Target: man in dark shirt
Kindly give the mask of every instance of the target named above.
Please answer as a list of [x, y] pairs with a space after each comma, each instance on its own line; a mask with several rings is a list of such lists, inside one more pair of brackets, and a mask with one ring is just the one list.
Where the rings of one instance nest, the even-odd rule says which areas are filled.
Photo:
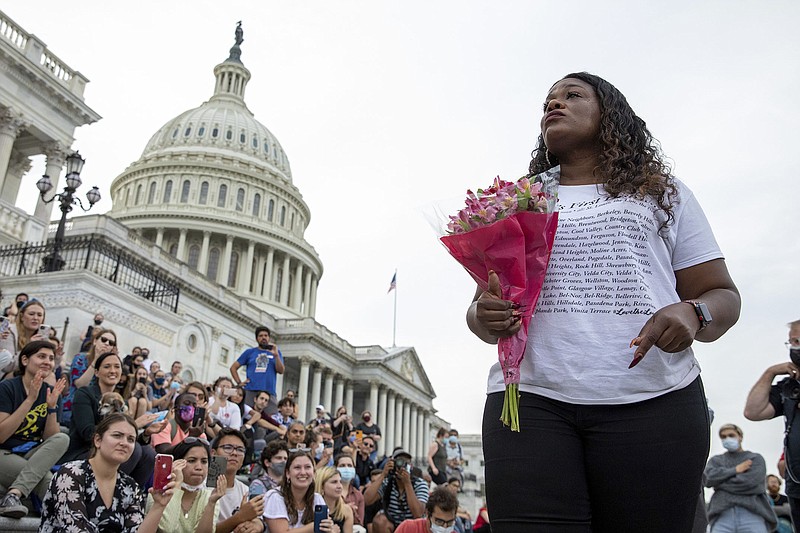
[[368, 436], [364, 436], [360, 444], [356, 442], [358, 450], [356, 461], [356, 474], [359, 479], [361, 486], [365, 486], [369, 482], [371, 471], [375, 469], [375, 465], [370, 458], [370, 455], [375, 448], [375, 442], [373, 438]]

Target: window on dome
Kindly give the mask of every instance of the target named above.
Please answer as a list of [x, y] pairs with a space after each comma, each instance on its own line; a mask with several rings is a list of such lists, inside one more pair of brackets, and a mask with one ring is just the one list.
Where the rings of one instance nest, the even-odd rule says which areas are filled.
[[219, 135], [219, 131], [218, 127], [214, 127], [212, 130], [212, 136], [213, 138], [217, 138]]
[[245, 196], [245, 192], [243, 188], [239, 188], [237, 192], [237, 195], [235, 209], [240, 212], [243, 211]]
[[184, 133], [185, 138], [186, 137], [189, 137], [191, 133], [191, 126], [187, 127]]
[[202, 205], [206, 205], [209, 187], [209, 183], [207, 181], [203, 181], [201, 185], [199, 200], [199, 204]]
[[235, 287], [237, 278], [238, 271], [239, 255], [236, 251], [231, 254], [229, 273], [228, 275], [227, 286], [232, 288]]
[[226, 133], [226, 140], [232, 140], [232, 138], [233, 134], [231, 129], [228, 129]]
[[219, 192], [217, 206], [223, 208], [226, 206], [227, 196], [227, 185], [223, 184], [219, 188]]
[[267, 219], [269, 222], [273, 222], [275, 204], [274, 200], [270, 199], [268, 204], [268, 208]]
[[240, 133], [240, 137], [239, 139], [241, 144], [244, 144], [246, 141], [246, 134], [243, 132]]
[[152, 205], [155, 201], [156, 187], [156, 182], [154, 181], [150, 184], [149, 188], [148, 197], [148, 204]]
[[267, 156], [269, 155], [269, 148], [270, 150], [269, 143], [266, 141], [264, 141], [264, 151]]
[[217, 248], [212, 248], [209, 252], [207, 273], [207, 277], [212, 280], [216, 281], [218, 273], [219, 262], [220, 258], [220, 250]]
[[173, 133], [172, 137], [175, 138], [178, 136], [179, 131], [179, 127], [176, 127]]
[[259, 148], [258, 147], [258, 140], [257, 136], [254, 135], [252, 139], [252, 147], [255, 149]]
[[189, 251], [187, 262], [190, 267], [197, 270], [199, 260], [200, 248], [197, 244], [190, 246]]
[[142, 199], [142, 186], [140, 183], [137, 187], [136, 198], [135, 202], [137, 206], [141, 203]]
[[283, 268], [278, 268], [276, 279], [275, 290], [274, 295], [274, 299], [276, 302], [280, 302], [283, 277]]
[[187, 203], [189, 199], [190, 187], [191, 185], [189, 180], [185, 180], [182, 185], [182, 188], [180, 202], [183, 203]]
[[206, 127], [202, 126], [198, 129], [198, 137], [203, 137], [205, 132], [205, 128]]
[[168, 180], [165, 185], [163, 197], [163, 202], [161, 203], [169, 203], [171, 199], [172, 184], [172, 180]]
[[280, 218], [280, 225], [282, 226], [286, 225], [285, 224], [286, 207], [284, 206], [281, 207]]
[[256, 217], [260, 216], [260, 211], [261, 195], [258, 193], [254, 194], [253, 205], [252, 215]]

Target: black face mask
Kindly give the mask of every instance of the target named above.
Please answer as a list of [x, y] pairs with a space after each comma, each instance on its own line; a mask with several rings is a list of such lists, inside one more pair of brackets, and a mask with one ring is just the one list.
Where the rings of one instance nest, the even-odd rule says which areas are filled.
[[21, 300], [22, 301], [17, 301], [16, 304], [17, 308], [20, 309], [23, 307], [26, 302]]
[[800, 348], [791, 348], [790, 351], [790, 358], [793, 364], [794, 363], [796, 366], [800, 367]]
[[97, 326], [101, 325], [103, 321], [101, 320], [94, 320], [94, 324]]

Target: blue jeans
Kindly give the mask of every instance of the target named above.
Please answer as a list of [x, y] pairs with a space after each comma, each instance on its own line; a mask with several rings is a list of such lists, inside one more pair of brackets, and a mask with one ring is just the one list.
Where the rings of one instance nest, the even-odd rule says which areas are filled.
[[721, 513], [712, 525], [711, 533], [768, 533], [769, 531], [764, 518], [741, 507], [732, 507]]

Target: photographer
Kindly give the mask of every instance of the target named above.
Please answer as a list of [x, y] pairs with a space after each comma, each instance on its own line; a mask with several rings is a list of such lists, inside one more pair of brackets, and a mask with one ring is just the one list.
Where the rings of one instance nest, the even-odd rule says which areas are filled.
[[423, 479], [411, 476], [411, 464], [412, 458], [410, 454], [401, 449], [397, 449], [386, 463], [380, 476], [374, 481], [368, 485], [364, 493], [365, 504], [369, 505], [379, 500], [383, 500], [383, 508], [372, 520], [372, 533], [392, 533], [399, 524], [405, 520], [423, 517], [429, 494], [427, 485]]
[[[795, 418], [800, 400], [800, 327], [800, 320], [789, 323], [789, 339], [785, 344], [790, 348], [790, 361], [768, 367], [751, 390], [747, 398], [744, 414], [747, 419], [755, 421], [771, 419], [783, 415], [786, 423], [785, 451], [786, 471], [786, 493], [789, 499], [792, 515], [792, 520], [796, 528], [800, 523], [800, 419]], [[772, 384], [776, 376], [788, 376], [775, 385]]]

